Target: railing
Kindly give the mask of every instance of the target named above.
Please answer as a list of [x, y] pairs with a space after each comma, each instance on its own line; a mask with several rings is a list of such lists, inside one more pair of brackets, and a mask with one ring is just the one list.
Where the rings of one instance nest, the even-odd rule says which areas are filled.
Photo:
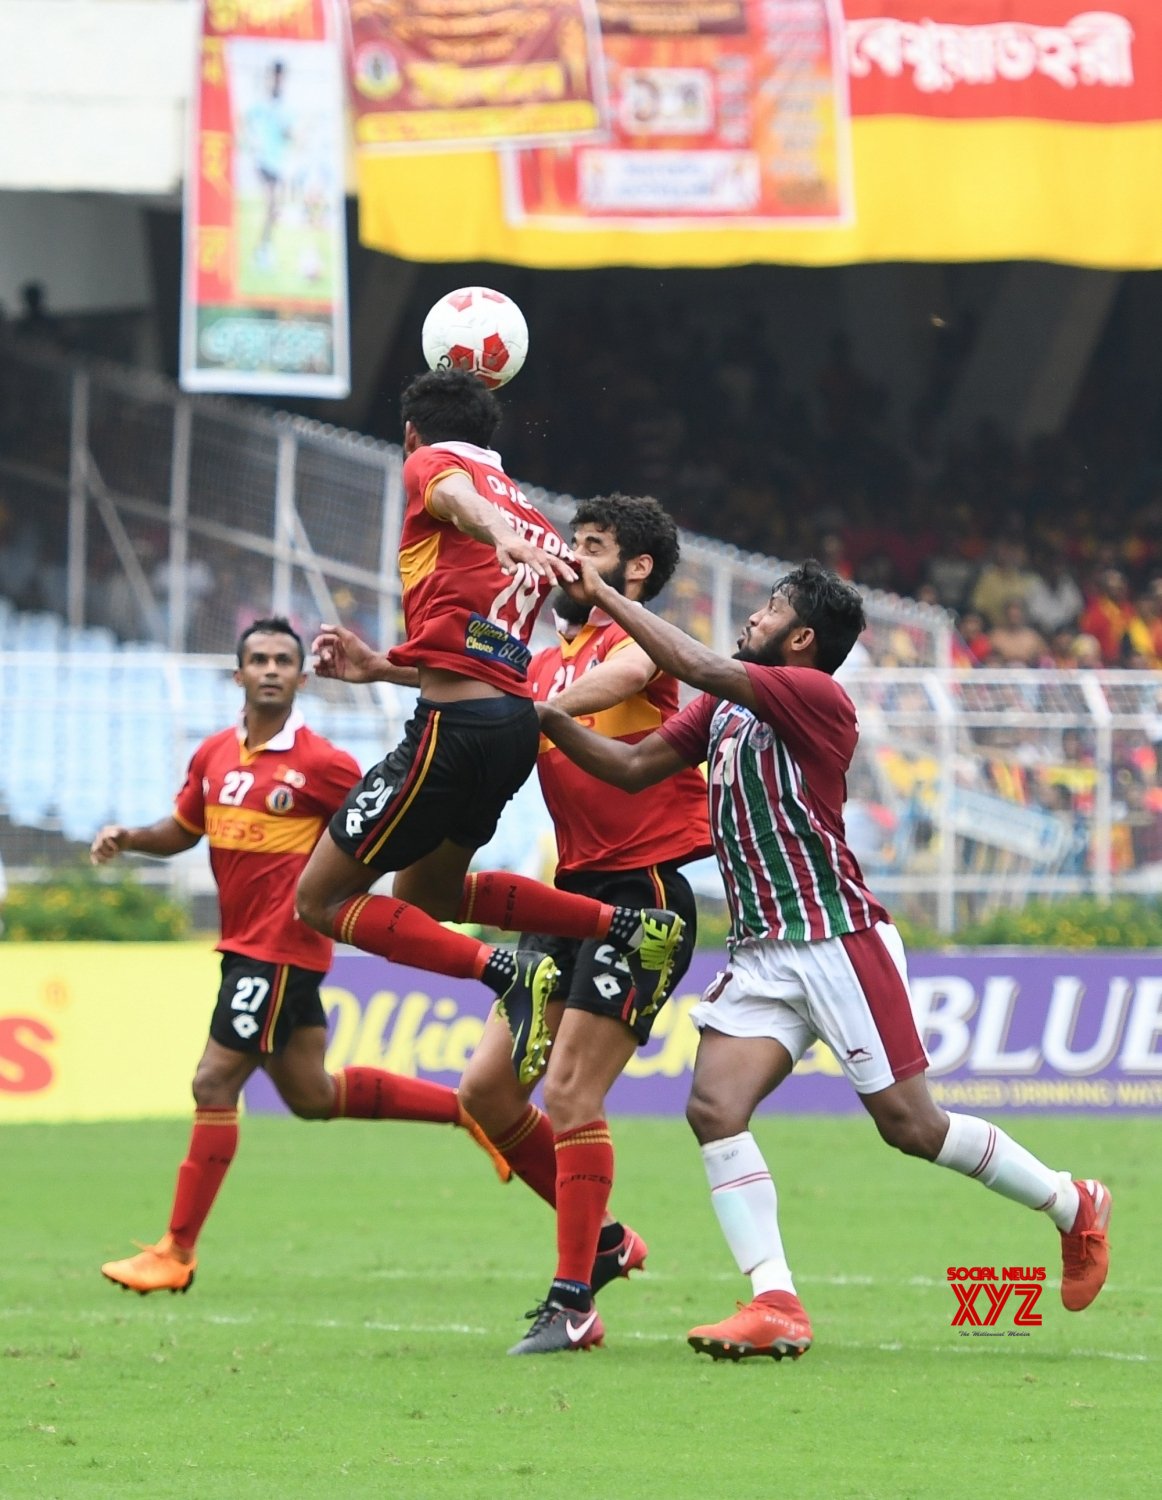
[[[270, 610], [290, 616], [307, 631], [322, 618], [341, 619], [384, 646], [399, 638], [399, 594], [395, 560], [402, 510], [401, 453], [395, 446], [239, 402], [183, 395], [170, 381], [138, 371], [80, 361], [15, 339], [0, 340], [0, 501], [12, 520], [0, 542], [0, 590], [22, 606], [61, 613], [73, 627], [106, 626], [120, 639], [154, 642], [176, 652], [229, 651], [243, 622]], [[662, 613], [722, 652], [731, 650], [738, 624], [766, 598], [782, 563], [685, 533], [681, 569], [658, 603]], [[865, 645], [876, 663], [943, 665], [949, 662], [950, 624], [945, 611], [870, 592]], [[526, 493], [563, 529], [570, 524], [573, 500], [528, 487]]]
[[[861, 744], [849, 778], [848, 835], [872, 887], [891, 908], [952, 933], [976, 916], [1038, 896], [1162, 891], [1162, 673], [969, 672], [872, 669], [844, 677], [861, 719]], [[31, 650], [0, 651], [0, 810], [12, 822], [85, 841], [103, 821], [150, 822], [165, 814], [198, 741], [231, 721], [240, 703], [230, 657], [180, 656], [149, 649], [94, 650], [88, 636], [66, 633]], [[371, 766], [399, 736], [415, 694], [394, 688], [360, 689], [312, 680], [301, 698], [308, 722]], [[549, 877], [553, 832], [533, 778], [510, 808], [482, 861]], [[198, 851], [166, 867], [188, 889], [208, 888], [204, 853]], [[721, 892], [712, 864], [695, 872], [703, 894]]]

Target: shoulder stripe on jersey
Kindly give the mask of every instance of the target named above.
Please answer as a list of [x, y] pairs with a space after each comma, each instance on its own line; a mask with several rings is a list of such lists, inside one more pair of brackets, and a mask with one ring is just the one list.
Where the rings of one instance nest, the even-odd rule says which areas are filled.
[[174, 820], [183, 828], [188, 832], [202, 836], [205, 831], [204, 827], [199, 827], [185, 817], [175, 808], [172, 813]]
[[442, 479], [455, 474], [462, 474], [470, 478], [466, 470], [461, 465], [451, 465], [429, 479], [423, 494], [423, 508], [434, 520], [441, 524], [448, 524], [445, 518], [438, 515], [432, 510], [431, 499], [434, 488]]

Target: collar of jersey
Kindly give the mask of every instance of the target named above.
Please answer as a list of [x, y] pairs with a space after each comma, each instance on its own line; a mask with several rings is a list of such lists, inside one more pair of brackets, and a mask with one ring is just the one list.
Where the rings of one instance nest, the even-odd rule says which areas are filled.
[[555, 627], [561, 640], [563, 654], [568, 655], [577, 651], [584, 640], [588, 639], [590, 632], [601, 630], [614, 623], [613, 619], [600, 609], [594, 606], [586, 623], [578, 628], [576, 635], [570, 638], [567, 633], [573, 622], [566, 621], [554, 610], [553, 614]]
[[429, 445], [434, 449], [451, 452], [461, 457], [472, 459], [498, 469], [503, 467], [501, 457], [496, 451], [464, 442], [451, 440]]
[[286, 752], [292, 749], [297, 731], [305, 725], [305, 720], [299, 708], [294, 708], [282, 730], [275, 736], [258, 747], [248, 749], [245, 745], [246, 729], [244, 717], [240, 717], [237, 731], [240, 744], [247, 754], [252, 756], [262, 751]]

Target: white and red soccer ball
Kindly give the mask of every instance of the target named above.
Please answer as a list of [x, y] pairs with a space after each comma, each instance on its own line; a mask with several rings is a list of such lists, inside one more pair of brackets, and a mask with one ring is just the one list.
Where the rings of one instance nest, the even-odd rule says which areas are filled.
[[525, 319], [516, 303], [504, 294], [485, 287], [464, 287], [451, 292], [440, 298], [428, 312], [423, 325], [421, 339], [424, 358], [431, 369], [462, 369], [474, 374], [488, 387], [496, 388], [507, 383], [523, 366], [528, 350], [528, 331]]

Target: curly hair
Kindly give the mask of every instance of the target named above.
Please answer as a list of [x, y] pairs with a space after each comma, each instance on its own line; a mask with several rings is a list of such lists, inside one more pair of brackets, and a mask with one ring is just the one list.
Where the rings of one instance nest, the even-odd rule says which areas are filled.
[[816, 667], [830, 674], [834, 673], [847, 657], [853, 645], [867, 625], [862, 598], [855, 585], [845, 580], [813, 558], [809, 558], [799, 567], [776, 580], [772, 592], [781, 594], [788, 600], [800, 622], [814, 630], [816, 646]]
[[650, 600], [657, 596], [673, 575], [680, 557], [680, 544], [677, 525], [655, 498], [648, 496], [632, 497], [617, 492], [580, 502], [572, 520], [573, 528], [586, 523], [612, 533], [617, 543], [620, 556], [623, 560], [643, 555], [651, 556], [653, 567], [643, 586], [643, 599]]
[[491, 446], [502, 416], [502, 407], [496, 396], [475, 376], [464, 370], [432, 370], [415, 377], [404, 388], [401, 399], [401, 422], [411, 422], [424, 445], [450, 441], [464, 441], [486, 449]]

